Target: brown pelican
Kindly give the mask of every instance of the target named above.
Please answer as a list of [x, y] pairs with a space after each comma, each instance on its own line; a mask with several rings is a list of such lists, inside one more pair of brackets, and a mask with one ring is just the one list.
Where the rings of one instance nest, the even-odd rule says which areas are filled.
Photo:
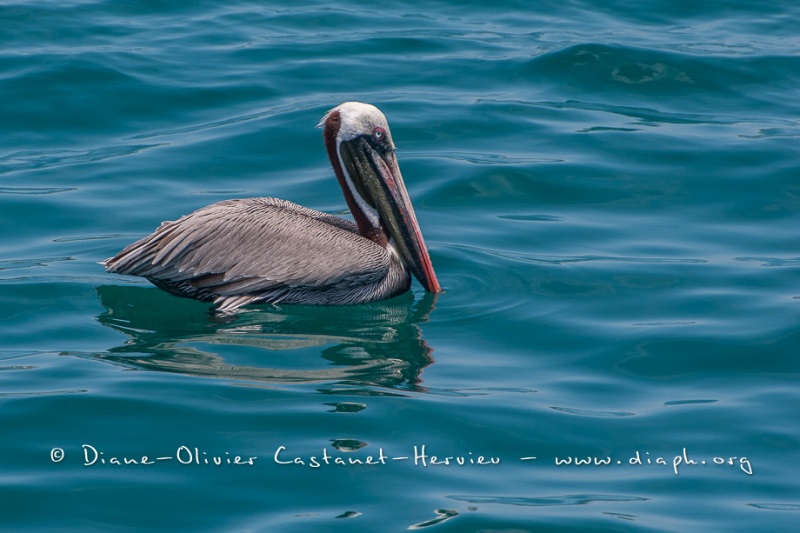
[[280, 303], [330, 305], [352, 304], [389, 298], [409, 290], [411, 272], [429, 292], [437, 293], [441, 291], [395, 156], [395, 148], [386, 118], [380, 110], [370, 104], [346, 102], [329, 111], [320, 122], [329, 159], [355, 222], [275, 198], [258, 198], [227, 200], [204, 207], [177, 220], [165, 222], [150, 235], [130, 245], [103, 263], [107, 271], [145, 277], [157, 286], [176, 295], [214, 302], [219, 310], [231, 310], [253, 303]]

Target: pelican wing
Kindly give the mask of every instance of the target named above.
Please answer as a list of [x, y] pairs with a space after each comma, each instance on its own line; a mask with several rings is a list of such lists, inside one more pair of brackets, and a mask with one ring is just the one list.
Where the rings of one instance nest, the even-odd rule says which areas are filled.
[[200, 209], [173, 222], [165, 222], [152, 234], [130, 245], [103, 263], [108, 271], [146, 277], [162, 288], [183, 296], [215, 301], [221, 309], [231, 309], [254, 302], [278, 302], [297, 291], [313, 294], [376, 283], [385, 277], [390, 265], [389, 255], [384, 248], [358, 234], [356, 225], [347, 220], [275, 198], [253, 198], [241, 200], [227, 200]]

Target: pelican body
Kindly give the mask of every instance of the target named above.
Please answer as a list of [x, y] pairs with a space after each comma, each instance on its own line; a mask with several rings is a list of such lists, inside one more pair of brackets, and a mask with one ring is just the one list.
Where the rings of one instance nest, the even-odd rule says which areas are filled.
[[253, 303], [274, 303], [324, 305], [347, 305], [390, 298], [409, 290], [412, 273], [427, 291], [436, 293], [441, 291], [395, 156], [395, 148], [385, 115], [373, 105], [348, 101], [329, 111], [320, 122], [329, 159], [355, 222], [276, 198], [258, 198], [227, 200], [204, 207], [175, 221], [164, 222], [155, 232], [130, 245], [103, 263], [107, 271], [145, 277], [157, 286], [176, 295], [212, 302], [221, 310], [232, 310]]

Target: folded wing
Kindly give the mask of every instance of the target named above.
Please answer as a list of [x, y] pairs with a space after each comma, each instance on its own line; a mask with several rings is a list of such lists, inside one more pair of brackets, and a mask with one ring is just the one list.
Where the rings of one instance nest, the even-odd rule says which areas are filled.
[[214, 301], [220, 309], [232, 309], [254, 302], [279, 302], [328, 304], [347, 303], [351, 288], [378, 285], [387, 275], [390, 265], [389, 253], [382, 247], [358, 234], [356, 225], [347, 220], [272, 197], [223, 201], [200, 209], [173, 222], [165, 222], [152, 234], [130, 245], [103, 263], [108, 271], [145, 277], [160, 287], [178, 295]]

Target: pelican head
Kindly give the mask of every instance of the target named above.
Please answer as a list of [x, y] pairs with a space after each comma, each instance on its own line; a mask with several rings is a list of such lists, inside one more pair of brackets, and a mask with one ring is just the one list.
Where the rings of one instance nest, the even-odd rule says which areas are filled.
[[387, 121], [383, 113], [376, 107], [365, 103], [346, 102], [330, 110], [318, 125], [323, 128], [326, 149], [349, 208], [358, 226], [360, 234], [384, 247], [396, 250], [405, 265], [429, 292], [437, 293], [441, 291], [395, 156], [395, 147]]

